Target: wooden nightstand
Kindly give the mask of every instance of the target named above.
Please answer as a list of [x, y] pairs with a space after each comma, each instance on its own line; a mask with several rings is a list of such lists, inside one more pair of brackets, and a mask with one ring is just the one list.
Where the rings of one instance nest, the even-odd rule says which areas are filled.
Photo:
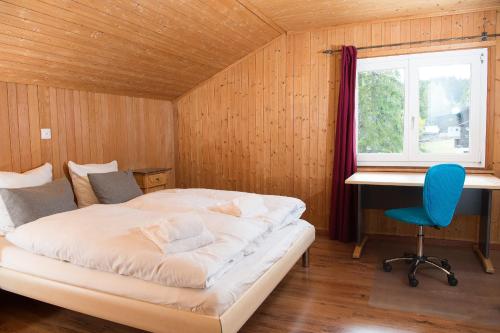
[[149, 193], [173, 187], [172, 168], [147, 168], [134, 170], [133, 171], [134, 176], [139, 186], [143, 191], [145, 193]]

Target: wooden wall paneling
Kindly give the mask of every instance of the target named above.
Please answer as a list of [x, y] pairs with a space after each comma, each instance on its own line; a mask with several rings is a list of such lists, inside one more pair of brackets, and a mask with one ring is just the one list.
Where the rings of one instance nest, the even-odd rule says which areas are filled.
[[[406, 52], [443, 46], [435, 39], [481, 33], [483, 25], [483, 17], [487, 18], [488, 32], [493, 33], [497, 27], [497, 11], [479, 11], [459, 14], [399, 19], [354, 24], [310, 31], [289, 33], [278, 38], [212, 78], [177, 101], [179, 130], [179, 162], [195, 173], [199, 163], [203, 164], [200, 179], [178, 174], [179, 185], [222, 188], [297, 196], [304, 200], [308, 207], [306, 218], [320, 229], [327, 229], [330, 212], [336, 114], [340, 81], [340, 54], [328, 58], [319, 52], [326, 48], [336, 48], [345, 44], [352, 44], [359, 47], [389, 43], [425, 41], [429, 43], [386, 48], [375, 54]], [[498, 92], [493, 94], [493, 84], [497, 90], [498, 74], [498, 53], [490, 46], [490, 86], [488, 132], [491, 136], [489, 159], [497, 171], [500, 164], [500, 134], [500, 118], [498, 110]], [[205, 105], [209, 105], [209, 114], [200, 118], [202, 128], [213, 121], [220, 125], [213, 141], [215, 151], [222, 157], [213, 162], [209, 159], [197, 157], [197, 152], [204, 146], [192, 138], [197, 136], [193, 129], [197, 114]], [[458, 216], [450, 228], [428, 232], [431, 237], [472, 240], [478, 235], [478, 218], [471, 216]], [[372, 233], [414, 235], [414, 228], [386, 219], [380, 210], [367, 210], [367, 231]], [[499, 230], [500, 212], [495, 211], [494, 230]], [[205, 86], [210, 87], [213, 81], [213, 94], [204, 92]], [[248, 134], [249, 151], [247, 156], [244, 141]], [[500, 242], [499, 231], [495, 231], [494, 242]], [[360, 57], [371, 56], [369, 52], [361, 52]], [[210, 183], [207, 178], [215, 178], [220, 182]], [[495, 203], [500, 200], [495, 193]], [[248, 107], [248, 117], [244, 114]], [[248, 74], [248, 89], [246, 84]]]
[[[431, 17], [430, 28], [430, 40], [434, 40], [439, 39], [441, 38], [442, 22], [442, 18], [441, 16]], [[438, 42], [431, 42], [431, 45], [439, 45], [442, 43]]]
[[65, 160], [75, 161], [77, 160], [76, 145], [75, 120], [75, 113], [74, 106], [73, 91], [68, 89], [64, 89], [64, 105], [62, 110], [65, 114], [64, 125], [66, 132], [66, 152], [67, 154]]
[[[257, 93], [256, 68], [256, 55], [254, 54], [248, 56], [248, 143], [249, 147], [248, 166], [248, 190], [251, 192], [256, 192], [256, 182], [257, 178], [256, 175], [257, 155], [256, 124]], [[214, 105], [214, 109], [212, 111], [212, 115], [216, 115], [219, 114], [217, 105]], [[216, 140], [214, 143], [217, 144]]]
[[[39, 124], [40, 128], [51, 128], [50, 101], [50, 97], [49, 88], [37, 86], [37, 96], [39, 115]], [[40, 144], [41, 148], [41, 160], [46, 161], [51, 160], [52, 156], [52, 148], [49, 140], [41, 140]]]
[[145, 133], [147, 131], [146, 124], [146, 116], [147, 108], [145, 105], [145, 100], [143, 99], [134, 98], [136, 108], [137, 109], [133, 111], [139, 114], [137, 114], [138, 119], [138, 123], [139, 127], [137, 132], [139, 136], [139, 146], [138, 161], [147, 161], [146, 149], [141, 147], [147, 147], [146, 135], [141, 135], [141, 133]]
[[7, 84], [3, 82], [0, 82], [0, 170], [4, 170], [8, 171], [12, 170], [12, 156], [11, 149], [10, 132], [10, 128], [8, 95], [8, 91]]
[[263, 157], [262, 155], [263, 163], [263, 187], [272, 194], [275, 189], [274, 182], [271, 177], [272, 173], [271, 154], [272, 154], [271, 137], [273, 130], [273, 118], [274, 114], [273, 103], [273, 80], [272, 80], [274, 65], [274, 59], [272, 56], [272, 43], [264, 48], [263, 53], [263, 112], [262, 133]]
[[[104, 164], [110, 161], [107, 159], [116, 159], [116, 147], [114, 147], [113, 136], [106, 133], [109, 133], [111, 123], [108, 99], [106, 98], [106, 94], [98, 93], [96, 95], [98, 99], [99, 111], [99, 120], [102, 125], [98, 131], [98, 137], [101, 144], [102, 150], [102, 157], [101, 159]], [[146, 128], [144, 135], [147, 137], [149, 134], [149, 128]], [[149, 111], [145, 116], [147, 117], [150, 113]], [[147, 155], [146, 158], [150, 158]]]
[[[310, 192], [311, 170], [310, 168], [311, 162], [311, 96], [312, 92], [311, 87], [311, 33], [308, 32], [303, 34], [304, 40], [303, 44], [299, 46], [303, 48], [301, 60], [299, 60], [300, 66], [301, 85], [300, 96], [301, 122], [301, 153], [300, 184], [301, 192], [300, 197], [307, 198], [307, 204], [311, 205], [311, 201], [309, 196]], [[308, 218], [315, 212], [311, 210], [304, 216]]]
[[262, 138], [262, 188], [266, 189], [269, 193], [273, 193], [274, 182], [271, 178], [271, 138], [273, 113], [274, 111], [272, 105], [272, 96], [271, 96], [273, 88], [272, 83], [272, 71], [274, 59], [271, 57], [272, 51], [272, 43], [263, 48], [263, 99], [262, 130], [261, 134]]
[[463, 15], [458, 14], [456, 15], [452, 15], [452, 37], [455, 38], [462, 37], [463, 35]]
[[[175, 144], [175, 154], [176, 176], [176, 187], [185, 187], [186, 178], [184, 174], [184, 165], [187, 161], [183, 158], [182, 154], [185, 153], [186, 149], [184, 146], [185, 132], [183, 127], [183, 123], [186, 118], [185, 116], [181, 117], [179, 114], [183, 104], [185, 100], [183, 101], [180, 100], [173, 104], [174, 120], [174, 128], [175, 134], [174, 138]], [[182, 132], [184, 135], [181, 135]]]
[[[89, 93], [84, 91], [79, 92], [81, 123], [81, 135], [82, 155], [83, 163], [89, 163], [91, 160], [91, 154], [90, 131], [90, 122], [89, 99]], [[130, 131], [131, 133], [135, 131]]]
[[205, 143], [203, 139], [202, 124], [202, 120], [203, 114], [205, 110], [204, 109], [206, 105], [206, 98], [204, 101], [205, 93], [206, 89], [201, 89], [197, 98], [198, 108], [199, 112], [195, 112], [195, 126], [196, 132], [195, 141], [195, 145], [201, 148], [195, 151], [196, 157], [195, 155], [195, 160], [199, 162], [195, 170], [195, 175], [197, 183], [199, 183], [201, 178], [204, 165], [202, 158], [202, 153], [205, 147]]
[[250, 190], [250, 164], [249, 129], [249, 67], [250, 63], [248, 58], [242, 59], [242, 70], [241, 93], [241, 102], [240, 125], [241, 147], [242, 151], [240, 153], [241, 158], [240, 162], [243, 168], [240, 177], [242, 178], [243, 188]]
[[220, 87], [221, 83], [219, 77], [215, 77], [210, 80], [210, 95], [212, 100], [210, 106], [210, 114], [209, 118], [211, 119], [212, 123], [211, 127], [209, 128], [211, 145], [211, 156], [213, 163], [210, 164], [210, 171], [211, 183], [213, 187], [218, 187], [220, 183], [218, 175], [221, 175], [222, 165], [222, 154], [220, 140], [220, 135], [215, 135], [216, 133], [220, 133], [221, 125], [221, 113], [219, 111], [221, 107], [221, 97], [220, 93], [221, 91]]
[[58, 134], [59, 158], [59, 162], [62, 163], [58, 166], [60, 169], [60, 176], [65, 172], [63, 165], [64, 161], [68, 161], [68, 156], [67, 141], [66, 134], [67, 136], [66, 127], [65, 100], [64, 95], [64, 89], [58, 88], [56, 90], [56, 116], [58, 127]]
[[[104, 94], [41, 86], [0, 82], [0, 170], [22, 172], [37, 167], [46, 162], [53, 164], [53, 178], [63, 177], [67, 171], [66, 164], [70, 160], [80, 163], [102, 163], [117, 159], [121, 169], [145, 167], [174, 167], [173, 112], [171, 102], [167, 101]], [[52, 140], [41, 140], [41, 128], [51, 128]], [[173, 186], [175, 182], [172, 171], [169, 182]]]
[[[320, 56], [316, 48], [316, 56], [318, 60], [318, 79], [319, 83], [318, 102], [318, 171], [315, 194], [318, 204], [318, 209], [319, 221], [323, 221], [323, 228], [328, 229], [329, 216], [326, 212], [329, 205], [326, 201], [329, 197], [328, 193], [331, 185], [325, 184], [329, 170], [327, 168], [328, 161], [330, 158], [326, 143], [328, 140], [328, 127], [330, 115], [329, 113], [330, 107], [329, 103], [330, 99], [331, 81], [331, 59]], [[318, 48], [322, 48], [329, 47], [329, 34], [327, 31], [320, 36]]]
[[20, 84], [16, 86], [17, 107], [18, 119], [19, 142], [20, 156], [21, 170], [29, 170], [31, 167], [31, 148], [30, 131], [29, 114], [28, 101], [27, 90], [27, 86], [23, 84]]
[[80, 91], [72, 91], [73, 99], [73, 106], [74, 126], [75, 148], [75, 158], [79, 163], [83, 163], [83, 150], [82, 121], [81, 110]]
[[228, 188], [232, 190], [236, 188], [237, 174], [243, 167], [238, 162], [238, 138], [237, 134], [239, 125], [238, 122], [240, 107], [239, 89], [241, 70], [241, 62], [239, 62], [229, 70], [228, 85], [230, 99], [229, 102], [231, 106], [228, 110], [228, 141], [229, 151], [227, 163], [228, 166], [227, 171]]
[[301, 186], [301, 166], [302, 168], [301, 160], [302, 156], [301, 145], [302, 119], [301, 97], [301, 76], [302, 72], [301, 67], [300, 58], [303, 58], [303, 49], [304, 39], [303, 35], [293, 35], [293, 81], [291, 89], [293, 89], [293, 130], [294, 136], [293, 140], [294, 152], [294, 165], [293, 170], [294, 174], [293, 183], [293, 190], [292, 194], [297, 197], [302, 197]]
[[90, 159], [94, 161], [99, 161], [99, 153], [98, 155], [99, 145], [97, 139], [98, 135], [97, 134], [97, 128], [96, 123], [98, 110], [96, 104], [96, 98], [95, 93], [88, 92], [88, 97], [89, 119], [89, 131], [90, 153]]
[[51, 149], [51, 158], [47, 160], [52, 161], [53, 170], [53, 174], [54, 178], [59, 178], [62, 174], [62, 162], [60, 161], [59, 152], [60, 148], [59, 143], [59, 133], [57, 103], [57, 92], [56, 88], [41, 87], [39, 88], [44, 90], [44, 109], [49, 109], [49, 114], [50, 122], [47, 128], [51, 128], [51, 135], [52, 137], [50, 141], [45, 141], [47, 145], [50, 145]]
[[280, 185], [277, 193], [287, 193], [287, 175], [286, 171], [292, 163], [288, 164], [289, 159], [287, 157], [287, 134], [286, 130], [287, 124], [287, 114], [286, 105], [287, 101], [286, 92], [286, 73], [287, 65], [286, 61], [287, 51], [286, 38], [282, 38], [278, 39], [278, 50], [275, 54], [275, 62], [277, 69], [277, 92], [278, 96], [277, 100], [278, 114], [278, 142], [277, 146], [278, 156], [278, 174], [280, 178]]
[[[191, 162], [192, 161], [191, 156], [190, 157], [191, 152], [188, 148], [191, 144], [192, 136], [190, 124], [191, 124], [191, 114], [186, 114], [186, 117], [184, 121], [184, 128], [185, 132], [187, 135], [185, 145], [185, 155], [187, 155], [183, 157], [185, 162], [183, 170], [185, 174], [186, 178], [186, 184], [190, 184], [192, 179], [191, 174], [192, 165]], [[193, 96], [190, 96], [186, 102], [187, 106], [191, 108], [191, 101], [193, 98]]]
[[[494, 116], [493, 123], [494, 121], [493, 140], [493, 166], [496, 176], [500, 177], [500, 144], [497, 143], [500, 142], [500, 39], [496, 38], [495, 54], [495, 58], [494, 62], [495, 66], [495, 71], [494, 100]], [[492, 225], [492, 238], [500, 243], [500, 190], [493, 193], [493, 203], [492, 218], [494, 222]], [[496, 18], [495, 32], [500, 33], [500, 11], [497, 11]]]
[[[495, 59], [497, 59], [499, 51], [497, 47], [491, 47], [489, 50], [489, 73], [495, 73], [495, 75], [489, 75], [488, 92], [489, 97], [487, 106], [489, 110], [495, 110], [497, 105], [497, 96], [495, 93], [495, 86], [498, 81], [498, 74], [500, 70]], [[500, 124], [494, 120], [496, 119], [493, 112], [489, 112], [487, 120], [487, 130], [489, 134], [486, 147], [487, 155], [487, 159], [490, 163], [489, 167], [494, 168], [495, 161], [494, 154], [494, 146], [498, 144], [495, 135], [495, 128], [499, 128]], [[492, 34], [498, 31], [498, 15], [500, 10], [495, 13], [495, 11], [489, 11], [484, 13], [485, 18], [484, 25], [488, 34]], [[497, 39], [497, 46], [498, 44], [498, 37]]]
[[29, 123], [29, 127], [30, 131], [29, 136], [30, 140], [31, 162], [31, 167], [35, 167], [41, 165], [41, 153], [40, 124], [40, 111], [38, 108], [38, 94], [37, 87], [32, 85], [27, 86], [28, 92], [28, 101]]
[[11, 166], [12, 170], [21, 170], [20, 147], [20, 139], [18, 123], [17, 96], [17, 92], [16, 85], [12, 83], [8, 83], [7, 88], [9, 115], [9, 126], [11, 150]]
[[255, 55], [256, 59], [256, 126], [255, 130], [256, 146], [256, 186], [255, 191], [259, 193], [263, 192], [265, 188], [265, 183], [264, 172], [265, 168], [264, 143], [264, 111], [265, 113], [264, 104], [264, 76], [263, 78], [264, 70], [264, 52], [262, 49], [257, 51]]
[[319, 66], [319, 58], [322, 57], [320, 52], [323, 47], [321, 41], [325, 33], [324, 31], [322, 32], [312, 32], [310, 38], [310, 99], [308, 103], [310, 107], [309, 120], [309, 145], [308, 150], [310, 155], [308, 160], [310, 164], [308, 168], [310, 171], [309, 178], [306, 182], [308, 186], [309, 207], [311, 212], [319, 212], [319, 209], [317, 191], [319, 188], [319, 184], [318, 180], [319, 176], [319, 169], [318, 165], [319, 155], [318, 148], [319, 144], [318, 140], [319, 128], [319, 83], [320, 79]]
[[134, 98], [130, 97], [126, 97], [124, 102], [124, 106], [126, 122], [128, 128], [134, 124], [139, 129], [135, 131], [126, 131], [128, 145], [131, 149], [128, 149], [128, 161], [136, 161], [140, 160], [139, 155], [140, 146], [139, 142], [141, 134], [140, 128], [141, 122], [136, 118], [141, 113], [134, 111]]
[[204, 175], [208, 176], [209, 172], [208, 170], [209, 166], [208, 156], [209, 152], [208, 145], [209, 147], [208, 134], [207, 127], [209, 126], [208, 113], [209, 96], [208, 93], [208, 85], [203, 85], [205, 86], [200, 87], [200, 97], [197, 102], [201, 103], [198, 106], [199, 112], [197, 121], [198, 131], [199, 131], [198, 136], [197, 144], [201, 146], [199, 150], [199, 159], [201, 162], [201, 167], [199, 168], [198, 177], [202, 177]]
[[293, 194], [294, 192], [294, 175], [295, 157], [294, 148], [295, 150], [294, 141], [294, 136], [295, 132], [294, 125], [295, 121], [294, 116], [294, 76], [295, 72], [294, 63], [294, 35], [287, 35], [285, 40], [286, 46], [286, 81], [285, 85], [286, 95], [286, 125], [285, 123], [286, 129], [285, 134], [286, 138], [285, 149], [287, 158], [286, 163], [286, 169], [284, 170], [286, 177], [286, 193]]
[[[194, 158], [194, 150], [190, 149], [186, 151], [188, 155], [187, 163], [186, 167], [188, 175], [188, 180], [193, 183], [195, 183], [195, 179], [193, 171], [196, 167], [194, 164], [195, 163]], [[187, 127], [189, 136], [188, 137], [188, 147], [195, 145], [194, 137], [195, 133], [195, 126], [193, 126], [195, 123], [194, 119], [195, 111], [187, 115], [189, 118], [188, 122], [184, 125]], [[196, 102], [198, 92], [196, 91], [193, 95], [188, 97], [188, 104], [192, 109], [196, 108], [196, 104], [192, 104]]]

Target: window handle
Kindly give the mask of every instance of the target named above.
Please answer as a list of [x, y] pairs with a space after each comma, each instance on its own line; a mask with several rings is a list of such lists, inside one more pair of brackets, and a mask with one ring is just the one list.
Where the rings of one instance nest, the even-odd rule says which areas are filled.
[[411, 119], [411, 128], [414, 129], [415, 129], [415, 116], [412, 116]]

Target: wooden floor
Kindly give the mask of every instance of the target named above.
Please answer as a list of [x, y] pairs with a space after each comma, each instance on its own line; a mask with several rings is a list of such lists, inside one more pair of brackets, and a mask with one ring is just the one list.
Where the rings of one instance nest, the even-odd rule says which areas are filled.
[[[320, 237], [315, 243], [311, 251], [311, 265], [307, 270], [298, 264], [241, 330], [246, 333], [263, 332], [269, 333], [278, 332], [355, 332], [363, 333], [375, 332], [500, 332], [500, 328], [495, 330], [447, 319], [399, 311], [391, 311], [373, 308], [368, 305], [375, 270], [380, 264], [373, 250], [359, 261], [350, 260], [352, 245], [335, 242]], [[0, 332], [56, 332], [129, 333], [140, 331], [7, 293], [3, 291], [0, 295]]]

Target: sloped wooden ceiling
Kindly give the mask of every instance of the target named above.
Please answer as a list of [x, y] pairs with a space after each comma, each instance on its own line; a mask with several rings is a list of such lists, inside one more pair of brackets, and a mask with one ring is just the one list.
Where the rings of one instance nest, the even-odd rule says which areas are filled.
[[421, 15], [457, 12], [461, 10], [493, 8], [500, 5], [500, 0], [247, 0], [263, 14], [287, 31], [298, 31], [330, 26], [390, 18]]
[[118, 94], [172, 99], [284, 32], [236, 0], [5, 0], [0, 0], [0, 81], [6, 81], [37, 84]]

